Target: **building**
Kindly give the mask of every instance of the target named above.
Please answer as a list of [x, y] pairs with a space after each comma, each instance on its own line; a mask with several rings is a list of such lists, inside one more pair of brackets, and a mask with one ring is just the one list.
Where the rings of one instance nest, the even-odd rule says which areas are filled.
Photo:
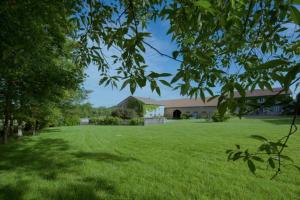
[[212, 99], [214, 100], [204, 102], [200, 99], [174, 99], [170, 100], [163, 100], [162, 103], [165, 107], [165, 117], [167, 118], [180, 119], [182, 116], [184, 114], [192, 116], [194, 118], [205, 118], [210, 117], [213, 112], [217, 109], [218, 99]]
[[136, 110], [138, 112], [142, 112], [144, 118], [161, 117], [165, 116], [164, 115], [165, 106], [160, 102], [156, 100], [150, 98], [146, 98], [133, 96], [130, 96], [128, 97], [117, 105], [119, 107], [124, 108], [128, 108]]
[[[217, 110], [218, 99], [216, 98], [210, 101], [206, 101], [204, 102], [200, 99], [176, 99], [164, 100], [160, 101], [148, 98], [136, 97], [130, 96], [117, 105], [123, 107], [127, 107], [128, 102], [133, 99], [137, 100], [143, 104], [145, 109], [144, 116], [145, 117], [149, 118], [157, 116], [164, 116], [167, 118], [180, 119], [183, 114], [191, 116], [194, 118], [206, 118], [212, 116], [213, 112]], [[257, 103], [257, 108], [249, 115], [278, 115], [282, 114], [283, 110], [283, 106], [278, 103], [285, 98], [291, 98], [291, 92], [282, 92], [278, 94], [283, 88], [273, 88], [273, 91], [267, 90], [260, 90], [258, 89], [251, 92], [247, 90], [245, 95], [248, 101]], [[267, 98], [273, 98], [273, 104], [269, 107], [265, 107], [264, 104]], [[234, 95], [235, 98], [241, 98], [240, 94], [236, 92]]]
[[[282, 92], [283, 88], [273, 88], [271, 92], [271, 90], [262, 90], [258, 89], [251, 92], [252, 91], [246, 91], [245, 95], [247, 99], [248, 102], [251, 102], [256, 103], [258, 108], [253, 111], [250, 115], [281, 115], [284, 111], [285, 104], [286, 104], [288, 100], [292, 100], [291, 94], [292, 94], [290, 90], [287, 92]], [[266, 107], [264, 103], [268, 99], [269, 103], [271, 103], [271, 106]], [[240, 94], [236, 92], [234, 96], [239, 99], [241, 96]]]

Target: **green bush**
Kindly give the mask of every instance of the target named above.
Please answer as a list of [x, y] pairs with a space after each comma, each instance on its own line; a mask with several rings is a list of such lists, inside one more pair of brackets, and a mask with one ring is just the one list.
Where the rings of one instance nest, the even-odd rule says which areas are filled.
[[181, 115], [181, 119], [189, 119], [193, 116], [191, 114], [185, 113]]
[[117, 117], [105, 117], [103, 121], [104, 124], [102, 125], [118, 125], [122, 124], [122, 119], [121, 119]]
[[63, 121], [63, 125], [66, 126], [70, 126], [79, 125], [80, 123], [80, 117], [76, 115], [71, 116], [71, 115], [67, 116], [66, 116]]
[[117, 109], [112, 111], [111, 114], [112, 117], [117, 117], [122, 118], [123, 114], [123, 113], [122, 109], [118, 109], [120, 108]]
[[144, 122], [143, 118], [133, 118], [129, 120], [124, 120], [118, 117], [105, 117], [103, 118], [90, 118], [89, 120], [89, 124], [98, 125], [143, 125], [144, 123]]
[[123, 109], [119, 108], [117, 109], [113, 111], [112, 111], [111, 115], [112, 117], [116, 117], [124, 119], [130, 119], [137, 118], [138, 116], [137, 112], [135, 110], [131, 109]]
[[212, 116], [212, 120], [215, 122], [222, 122], [226, 121], [230, 118], [230, 114], [231, 113], [227, 112], [222, 116], [217, 110]]
[[117, 117], [107, 117], [103, 118], [93, 118], [89, 119], [89, 123], [91, 124], [98, 125], [121, 125], [122, 123], [122, 119]]
[[129, 120], [129, 125], [143, 125], [144, 123], [144, 119], [142, 118], [134, 118]]

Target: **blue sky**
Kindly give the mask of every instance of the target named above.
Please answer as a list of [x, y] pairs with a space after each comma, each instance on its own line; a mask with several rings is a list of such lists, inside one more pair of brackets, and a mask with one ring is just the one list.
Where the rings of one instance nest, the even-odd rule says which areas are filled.
[[[110, 87], [99, 86], [100, 75], [98, 71], [97, 66], [91, 64], [86, 70], [87, 77], [84, 83], [84, 88], [93, 91], [89, 96], [87, 101], [91, 103], [96, 107], [103, 106], [109, 107], [117, 104], [131, 94], [128, 87], [122, 90], [121, 91], [115, 88], [113, 89]], [[171, 55], [174, 50], [176, 50], [176, 44], [171, 42], [170, 36], [166, 34], [169, 24], [166, 22], [159, 21], [155, 23], [151, 23], [146, 31], [152, 33], [152, 37], [147, 41], [162, 52]], [[180, 64], [172, 59], [161, 56], [156, 52], [149, 48], [146, 48], [145, 60], [148, 65], [148, 70], [159, 72], [167, 72], [173, 74], [175, 74]], [[161, 96], [157, 95], [156, 93], [151, 91], [148, 84], [146, 87], [142, 89], [138, 88], [134, 95], [137, 96], [148, 97], [156, 99], [167, 99], [184, 98], [180, 94], [178, 90], [175, 91], [163, 85], [160, 85], [161, 91]], [[295, 26], [289, 26], [290, 31], [295, 30]], [[294, 87], [292, 87], [292, 92], [294, 92]], [[107, 52], [108, 56], [111, 52]], [[278, 87], [278, 85], [274, 85], [274, 87]], [[299, 92], [299, 89], [296, 91]]]

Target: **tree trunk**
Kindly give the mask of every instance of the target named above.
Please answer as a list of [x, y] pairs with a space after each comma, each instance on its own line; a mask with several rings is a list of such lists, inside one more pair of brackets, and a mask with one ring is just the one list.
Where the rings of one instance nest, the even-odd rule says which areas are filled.
[[6, 112], [3, 128], [3, 143], [6, 144], [8, 140], [9, 126], [9, 122], [7, 113]]
[[13, 135], [14, 131], [13, 117], [10, 115], [9, 117], [9, 121], [8, 136], [9, 136]]
[[22, 127], [22, 121], [18, 121], [18, 131], [17, 135], [18, 137], [22, 137], [23, 136]]
[[36, 135], [36, 121], [35, 119], [33, 126], [33, 133], [31, 134]]
[[5, 145], [8, 141], [8, 137], [10, 130], [10, 124], [11, 126], [10, 120], [12, 117], [12, 96], [11, 94], [13, 90], [12, 91], [11, 85], [8, 80], [6, 83], [6, 91], [4, 93], [5, 98], [4, 113], [4, 117], [3, 134], [3, 142]]

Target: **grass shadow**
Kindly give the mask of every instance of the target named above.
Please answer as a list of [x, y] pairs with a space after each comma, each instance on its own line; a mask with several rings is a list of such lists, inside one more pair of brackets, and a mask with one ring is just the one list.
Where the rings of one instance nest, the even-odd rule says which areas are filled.
[[54, 199], [69, 200], [80, 199], [97, 200], [101, 199], [97, 194], [95, 189], [92, 185], [85, 183], [72, 183], [59, 188], [60, 189], [52, 190], [44, 190], [41, 192], [43, 199]]
[[60, 157], [65, 158], [65, 152], [70, 149], [68, 144], [65, 140], [56, 138], [55, 139], [49, 138], [40, 138], [37, 140], [33, 140], [28, 137], [23, 140], [17, 141], [7, 145], [0, 146], [0, 171], [16, 171], [29, 174], [34, 173], [39, 175], [43, 178], [50, 179], [55, 179], [58, 169], [68, 169], [74, 164], [75, 160], [65, 159], [57, 159]]
[[[117, 194], [117, 191], [113, 182], [110, 181], [103, 178], [93, 177], [83, 177], [80, 173], [80, 168], [75, 168], [86, 160], [84, 159], [92, 159], [98, 161], [114, 162], [115, 161], [121, 162], [132, 161], [138, 161], [135, 158], [112, 154], [104, 152], [93, 153], [91, 152], [81, 152], [73, 153], [69, 143], [63, 139], [57, 138], [46, 138], [38, 137], [32, 138], [28, 137], [18, 141], [13, 142], [7, 145], [0, 146], [0, 174], [17, 173], [20, 179], [27, 176], [36, 176], [43, 181], [55, 183], [61, 181], [62, 179], [61, 173], [70, 175], [71, 176], [78, 176], [77, 180], [75, 180], [68, 182], [60, 188], [41, 186], [37, 195], [41, 196], [42, 199], [62, 199], [66, 200], [77, 199], [88, 199], [92, 200], [101, 198], [99, 194], [106, 196], [113, 196]], [[7, 182], [0, 183], [0, 199], [17, 199], [15, 200], [23, 199], [26, 194], [31, 192], [30, 183], [22, 183], [18, 181], [13, 183]]]
[[27, 187], [28, 182], [26, 181], [17, 181], [17, 183], [13, 185], [13, 184], [1, 186], [0, 189], [0, 199], [3, 200], [22, 200], [25, 194], [28, 189], [28, 185]]
[[82, 159], [90, 159], [98, 161], [111, 162], [118, 161], [116, 162], [121, 162], [136, 161], [140, 162], [140, 160], [130, 156], [124, 156], [110, 153], [104, 152], [79, 152], [72, 154], [76, 157]]
[[48, 129], [43, 129], [38, 132], [40, 133], [54, 133], [61, 132], [61, 129], [57, 128], [46, 128]]
[[[276, 125], [287, 125], [291, 124], [292, 119], [293, 117], [291, 116], [289, 117], [254, 117], [256, 118], [252, 117], [245, 117], [248, 119], [258, 119], [263, 121], [269, 123]], [[300, 124], [300, 120], [298, 118], [296, 121], [297, 124]]]

